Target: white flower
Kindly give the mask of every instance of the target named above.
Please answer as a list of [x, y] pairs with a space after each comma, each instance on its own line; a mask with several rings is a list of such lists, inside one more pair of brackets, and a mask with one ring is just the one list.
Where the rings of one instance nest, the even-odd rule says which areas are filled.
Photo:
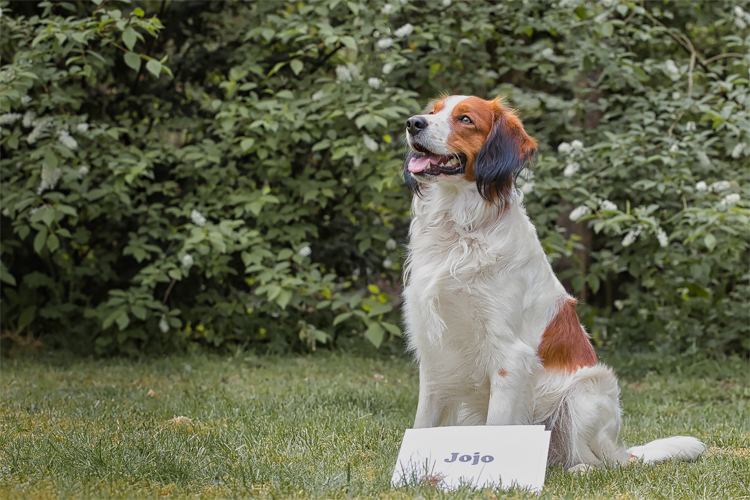
[[159, 325], [160, 330], [164, 333], [167, 333], [169, 330], [169, 325], [166, 319], [166, 315], [162, 315]]
[[736, 159], [740, 157], [746, 145], [744, 142], [740, 142], [742, 143], [739, 143], [732, 149], [731, 156]]
[[383, 65], [382, 69], [382, 73], [385, 75], [386, 75], [390, 74], [394, 67], [395, 66], [391, 63], [387, 63]]
[[78, 173], [83, 176], [87, 175], [89, 172], [89, 167], [85, 165], [78, 167]]
[[572, 150], [570, 143], [564, 142], [558, 146], [558, 151], [561, 153], [570, 153]]
[[389, 4], [384, 5], [382, 12], [384, 15], [388, 15], [392, 13], [395, 8], [395, 6], [389, 3]]
[[53, 189], [59, 181], [61, 174], [61, 168], [50, 168], [45, 162], [42, 166], [41, 177], [41, 181], [37, 191], [38, 196], [39, 195], [46, 190]]
[[190, 214], [191, 219], [194, 224], [201, 227], [205, 226], [206, 222], [206, 218], [197, 210], [193, 209]]
[[696, 191], [700, 192], [704, 192], [707, 191], [708, 187], [706, 182], [704, 181], [699, 181], [695, 186]]
[[22, 117], [22, 115], [18, 113], [5, 113], [1, 115], [0, 116], [0, 125], [8, 125], [13, 123]]
[[414, 28], [412, 24], [408, 23], [395, 30], [394, 35], [399, 38], [400, 38], [411, 35], [413, 32]]
[[315, 92], [311, 97], [314, 102], [318, 101], [328, 95], [322, 90], [318, 90], [320, 91]]
[[60, 143], [61, 143], [69, 149], [73, 150], [77, 148], [78, 144], [76, 140], [71, 136], [70, 136], [68, 132], [64, 130], [58, 131], [58, 139]]
[[352, 79], [359, 79], [361, 75], [359, 69], [356, 64], [352, 63], [348, 63], [346, 67], [349, 71], [351, 75]]
[[379, 88], [381, 83], [379, 79], [375, 77], [371, 77], [369, 78], [368, 79], [368, 85], [374, 89], [378, 89]]
[[39, 211], [47, 208], [45, 204], [44, 206], [31, 208], [28, 213], [29, 216], [31, 216], [35, 214], [35, 213]]
[[21, 98], [21, 102], [23, 105], [27, 105], [31, 102], [32, 98], [30, 96], [26, 95]]
[[442, 0], [442, 4], [444, 7], [448, 7], [452, 4], [452, 0]]
[[23, 127], [28, 128], [32, 127], [34, 124], [34, 120], [36, 117], [36, 113], [32, 110], [28, 110], [23, 116], [22, 123]]
[[702, 166], [707, 167], [711, 165], [710, 159], [709, 158], [707, 154], [703, 151], [699, 151], [695, 154], [697, 154], [699, 161]]
[[582, 218], [590, 213], [590, 207], [583, 205], [581, 205], [570, 212], [569, 217], [571, 221], [575, 222]]
[[562, 174], [566, 177], [570, 177], [576, 173], [577, 173], [580, 168], [580, 166], [578, 162], [572, 162], [566, 166]]
[[576, 150], [582, 150], [584, 146], [583, 147], [583, 143], [579, 140], [573, 140], [571, 143], [571, 147]]
[[383, 267], [387, 269], [390, 269], [393, 265], [392, 261], [390, 259], [386, 258], [382, 263]]
[[363, 135], [363, 142], [366, 148], [373, 152], [378, 150], [379, 146], [377, 142], [373, 139], [367, 135]]
[[656, 235], [658, 241], [660, 245], [660, 246], [664, 248], [668, 246], [669, 240], [669, 239], [666, 233], [662, 228], [658, 228]]
[[741, 7], [741, 6], [738, 5], [734, 7], [734, 11], [735, 15], [739, 17], [743, 17], [745, 13]]
[[2, 213], [3, 216], [8, 217], [10, 216], [10, 213], [8, 208], [4, 208], [1, 213]]
[[677, 100], [680, 99], [681, 95], [680, 92], [673, 92], [672, 94], [672, 98], [673, 100]]
[[678, 76], [679, 74], [679, 70], [675, 63], [672, 59], [668, 59], [665, 63], [665, 67], [668, 72], [673, 76]]
[[622, 245], [623, 247], [627, 247], [634, 243], [637, 238], [637, 234], [635, 231], [631, 230], [626, 235], [623, 239], [622, 241]]
[[353, 79], [350, 71], [348, 67], [344, 65], [338, 65], [335, 69], [336, 74], [339, 82], [349, 82]]
[[34, 127], [27, 137], [27, 143], [30, 145], [34, 144], [41, 134], [45, 132], [52, 124], [52, 118], [44, 118], [37, 121], [33, 123]]
[[541, 53], [542, 56], [548, 59], [552, 58], [554, 55], [554, 51], [552, 48], [548, 47], [546, 48], [544, 48]]
[[709, 186], [709, 190], [716, 193], [724, 191], [731, 188], [732, 187], [732, 183], [731, 182], [726, 180], [721, 180], [723, 181], [717, 181], [713, 183]]
[[535, 182], [533, 181], [527, 181], [522, 184], [520, 188], [522, 192], [522, 193], [527, 194], [531, 193], [533, 190], [535, 186]]
[[183, 257], [181, 263], [182, 261], [182, 266], [186, 269], [190, 269], [193, 265], [194, 264], [194, 260], [192, 256], [188, 253], [186, 253]]
[[696, 125], [694, 121], [688, 121], [686, 125], [686, 131], [690, 132], [696, 130]]
[[393, 239], [388, 239], [385, 245], [386, 249], [391, 250], [392, 250], [396, 249], [397, 245], [396, 241]]
[[675, 143], [670, 146], [669, 151], [671, 153], [675, 153], [679, 151], [679, 147], [678, 144]]
[[740, 195], [736, 193], [726, 195], [721, 201], [720, 204], [721, 207], [725, 208], [736, 203], [736, 202], [740, 200]]
[[352, 163], [355, 168], [360, 166], [362, 162], [363, 158], [362, 155], [356, 155], [352, 157]]
[[387, 49], [392, 46], [393, 42], [393, 38], [387, 37], [385, 38], [379, 39], [376, 43], [377, 47], [383, 50]]
[[605, 199], [606, 200], [601, 201], [599, 205], [601, 210], [604, 211], [617, 211], [618, 209], [617, 205], [613, 202], [609, 200]]
[[311, 250], [310, 246], [303, 246], [298, 252], [298, 254], [304, 257], [306, 257], [310, 255], [311, 254]]
[[76, 130], [80, 133], [86, 133], [89, 127], [88, 123], [81, 123], [76, 126]]
[[740, 29], [745, 29], [747, 26], [746, 22], [741, 18], [740, 17], [736, 17], [734, 20], [734, 24]]

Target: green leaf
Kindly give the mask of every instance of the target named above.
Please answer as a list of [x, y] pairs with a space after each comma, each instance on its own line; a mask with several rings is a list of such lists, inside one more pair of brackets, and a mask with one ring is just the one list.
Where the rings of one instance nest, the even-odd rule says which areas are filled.
[[716, 245], [717, 241], [716, 237], [713, 234], [709, 233], [704, 236], [704, 243], [708, 249], [709, 251], [713, 251]]
[[281, 291], [276, 299], [277, 304], [283, 309], [285, 309], [291, 299], [293, 295], [291, 290], [285, 289]]
[[400, 328], [397, 325], [390, 323], [383, 322], [385, 323], [381, 323], [381, 326], [387, 330], [390, 333], [395, 336], [401, 337], [402, 336], [402, 332]]
[[141, 320], [145, 320], [147, 315], [147, 311], [144, 307], [136, 305], [131, 307], [131, 311], [135, 317]]
[[365, 333], [365, 337], [378, 349], [382, 343], [384, 339], [385, 333], [384, 329], [377, 323], [372, 322], [369, 326]]
[[36, 253], [40, 255], [45, 246], [47, 237], [48, 231], [45, 225], [37, 234], [34, 240], [33, 246]]
[[139, 72], [141, 65], [141, 59], [139, 55], [133, 52], [128, 52], [124, 54], [124, 60], [127, 66], [128, 66], [134, 70]]
[[333, 322], [333, 326], [335, 326], [351, 317], [353, 313], [349, 312], [345, 312], [340, 314], [339, 314], [334, 318]]
[[18, 324], [18, 328], [25, 328], [31, 324], [35, 318], [36, 306], [32, 305], [25, 308], [22, 312], [19, 317]]
[[131, 27], [127, 27], [123, 32], [122, 37], [123, 42], [128, 49], [132, 51], [134, 46], [137, 41], [137, 35], [135, 29]]
[[116, 320], [115, 320], [120, 331], [123, 331], [129, 325], [130, 321], [129, 317], [127, 313], [123, 311], [117, 318]]
[[304, 65], [300, 60], [296, 59], [291, 61], [290, 66], [295, 75], [299, 75], [302, 70], [303, 70], [304, 66]]
[[355, 51], [357, 50], [357, 43], [355, 38], [351, 36], [344, 36], [339, 39], [339, 40], [343, 45], [352, 50]]
[[0, 262], [0, 280], [12, 286], [16, 286], [16, 281], [14, 276], [10, 272], [7, 268], [4, 263]]
[[253, 138], [246, 138], [241, 141], [240, 146], [243, 153], [245, 153], [254, 145], [255, 141]]
[[54, 152], [48, 150], [45, 154], [44, 158], [44, 162], [47, 166], [50, 169], [56, 169], [59, 163], [59, 160], [57, 156]]
[[369, 317], [373, 317], [390, 312], [391, 310], [392, 312], [392, 306], [391, 306], [387, 304], [382, 304], [384, 305], [380, 305], [373, 307], [369, 312], [368, 310], [368, 315]]
[[159, 61], [152, 59], [147, 62], [146, 67], [149, 72], [155, 77], [158, 78], [162, 69], [162, 65]]
[[59, 241], [58, 237], [54, 234], [49, 234], [48, 238], [47, 239], [47, 247], [51, 253], [55, 252], [59, 247]]

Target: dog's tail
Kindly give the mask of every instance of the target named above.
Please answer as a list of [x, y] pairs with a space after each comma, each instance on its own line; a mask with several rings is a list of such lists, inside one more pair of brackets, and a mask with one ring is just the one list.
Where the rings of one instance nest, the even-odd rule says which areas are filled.
[[672, 458], [684, 461], [693, 461], [706, 449], [706, 445], [696, 438], [683, 436], [672, 437], [654, 440], [644, 445], [632, 447], [627, 450], [632, 456], [642, 460], [646, 463], [657, 463], [665, 461]]

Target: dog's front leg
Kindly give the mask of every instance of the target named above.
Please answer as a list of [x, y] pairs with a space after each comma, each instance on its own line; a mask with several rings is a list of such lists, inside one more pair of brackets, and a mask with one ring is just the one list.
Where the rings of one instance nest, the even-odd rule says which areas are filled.
[[486, 425], [513, 425], [526, 423], [530, 416], [530, 410], [527, 406], [530, 401], [529, 386], [531, 379], [531, 367], [534, 361], [533, 352], [529, 352], [525, 346], [520, 346], [512, 355], [497, 363], [490, 374], [490, 395]]
[[424, 362], [420, 363], [419, 392], [418, 406], [415, 419], [414, 428], [419, 428], [438, 427], [442, 410], [438, 395], [433, 391], [435, 390], [430, 376], [429, 371]]

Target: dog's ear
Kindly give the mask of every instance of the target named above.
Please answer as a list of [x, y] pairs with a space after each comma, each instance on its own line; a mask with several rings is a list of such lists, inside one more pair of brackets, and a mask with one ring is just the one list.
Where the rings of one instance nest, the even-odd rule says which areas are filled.
[[494, 123], [492, 131], [474, 160], [473, 168], [478, 191], [483, 198], [500, 206], [506, 206], [509, 201], [517, 177], [525, 166], [533, 167], [536, 162], [537, 142], [524, 131], [521, 122], [512, 110], [504, 108], [497, 99], [493, 103], [495, 110]]
[[408, 169], [408, 166], [411, 159], [417, 156], [416, 154], [412, 152], [407, 155], [404, 166], [404, 179], [407, 186], [411, 193], [421, 197], [420, 184], [411, 174]]

